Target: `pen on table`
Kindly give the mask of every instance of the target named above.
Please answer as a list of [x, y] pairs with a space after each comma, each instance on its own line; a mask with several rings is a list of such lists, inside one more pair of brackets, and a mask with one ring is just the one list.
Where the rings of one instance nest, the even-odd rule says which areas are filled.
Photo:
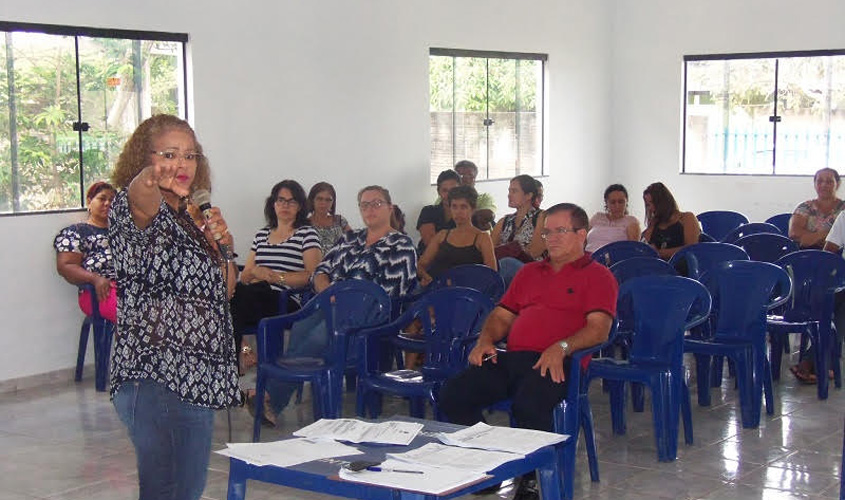
[[397, 469], [385, 468], [374, 466], [370, 466], [365, 469], [369, 471], [380, 472], [391, 472], [400, 473], [421, 474], [425, 473], [422, 471]]
[[484, 356], [482, 360], [482, 362], [485, 362], [497, 357], [497, 353], [492, 353], [494, 354], [489, 354]]

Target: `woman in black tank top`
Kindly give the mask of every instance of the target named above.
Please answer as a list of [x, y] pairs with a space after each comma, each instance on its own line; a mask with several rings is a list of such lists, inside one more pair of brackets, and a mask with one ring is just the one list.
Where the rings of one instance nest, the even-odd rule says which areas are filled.
[[497, 266], [492, 241], [489, 234], [474, 227], [471, 220], [473, 212], [476, 206], [477, 194], [474, 188], [467, 186], [459, 186], [450, 190], [448, 194], [449, 204], [452, 218], [455, 223], [455, 228], [440, 231], [432, 238], [418, 262], [417, 269], [418, 278], [423, 286], [427, 285], [445, 271], [455, 266], [467, 264], [484, 264], [496, 270]]
[[698, 243], [700, 235], [700, 226], [697, 219], [693, 213], [680, 211], [674, 198], [666, 186], [658, 182], [647, 187], [643, 194], [646, 211], [646, 220], [647, 226], [642, 236], [642, 240], [655, 248], [662, 259], [667, 260], [683, 247]]

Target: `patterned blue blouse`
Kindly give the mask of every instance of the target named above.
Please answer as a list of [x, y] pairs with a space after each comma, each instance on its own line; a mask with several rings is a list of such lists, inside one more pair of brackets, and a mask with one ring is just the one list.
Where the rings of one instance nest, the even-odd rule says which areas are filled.
[[177, 212], [162, 200], [158, 213], [143, 231], [135, 225], [130, 212], [127, 193], [126, 188], [117, 194], [110, 211], [109, 236], [117, 278], [118, 300], [117, 326], [111, 373], [111, 397], [123, 382], [134, 380], [154, 380], [175, 393], [185, 402], [209, 408], [223, 408], [239, 402], [238, 375], [227, 293], [219, 257], [184, 208]]
[[110, 280], [116, 280], [108, 238], [108, 229], [98, 227], [88, 223], [77, 223], [62, 229], [54, 239], [54, 247], [57, 252], [69, 252], [83, 254], [81, 266], [85, 270], [102, 276]]
[[366, 243], [367, 229], [347, 233], [325, 256], [314, 274], [327, 274], [331, 283], [348, 279], [361, 279], [375, 282], [385, 290], [391, 297], [395, 298], [405, 295], [417, 285], [416, 271], [417, 257], [413, 242], [408, 236], [398, 232], [391, 232], [368, 247]]

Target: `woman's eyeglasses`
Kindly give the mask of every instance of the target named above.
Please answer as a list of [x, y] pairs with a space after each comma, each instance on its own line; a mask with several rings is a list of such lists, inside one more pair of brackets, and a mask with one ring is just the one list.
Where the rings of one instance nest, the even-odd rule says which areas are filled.
[[387, 204], [384, 200], [375, 200], [370, 202], [363, 201], [365, 202], [359, 202], [359, 209], [363, 211], [371, 208], [377, 209]]
[[289, 198], [280, 197], [275, 198], [275, 203], [284, 206], [296, 206], [299, 204], [297, 200], [293, 198], [287, 199]]
[[189, 152], [182, 154], [180, 154], [174, 151], [150, 151], [160, 157], [168, 163], [173, 163], [181, 159], [187, 162], [194, 162], [198, 161], [204, 157], [201, 153], [193, 152]]

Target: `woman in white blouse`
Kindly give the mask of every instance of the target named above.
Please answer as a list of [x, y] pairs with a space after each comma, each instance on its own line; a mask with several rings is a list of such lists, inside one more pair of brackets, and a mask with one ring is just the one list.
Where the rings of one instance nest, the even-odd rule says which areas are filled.
[[605, 211], [596, 213], [590, 220], [590, 230], [587, 236], [586, 251], [593, 252], [602, 246], [612, 242], [626, 240], [637, 241], [640, 237], [640, 225], [636, 218], [628, 214], [628, 194], [626, 188], [620, 184], [612, 184], [606, 188], [604, 193]]

